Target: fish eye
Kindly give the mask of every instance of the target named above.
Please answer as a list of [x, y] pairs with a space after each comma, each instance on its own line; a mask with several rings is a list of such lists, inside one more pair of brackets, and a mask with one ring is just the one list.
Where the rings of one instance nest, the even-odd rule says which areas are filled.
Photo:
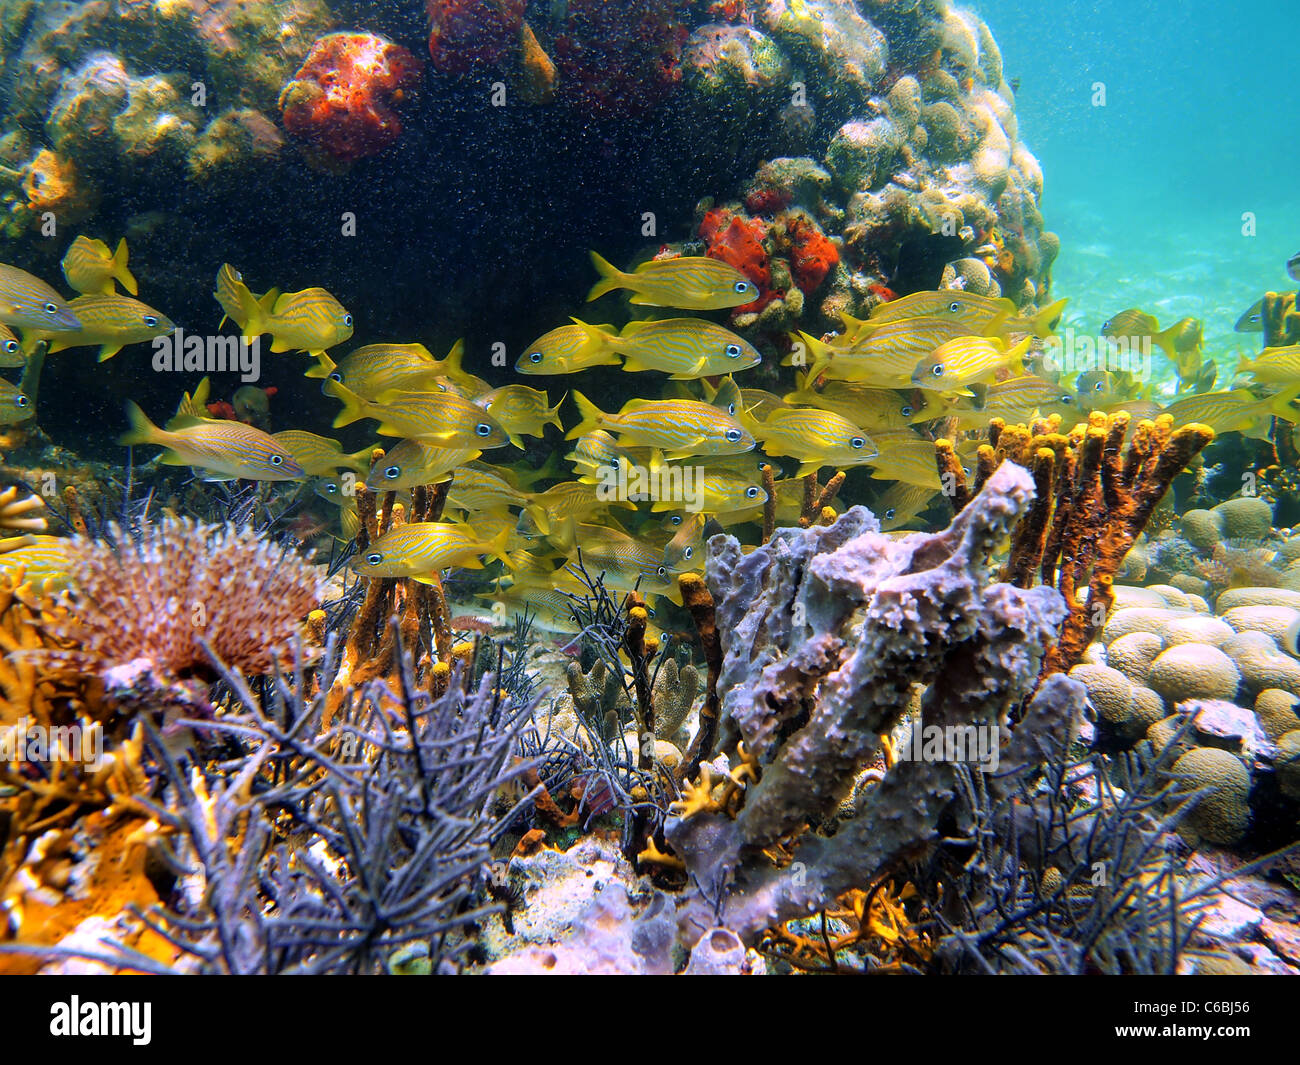
[[4, 350], [8, 353], [12, 354], [17, 352], [19, 349], [19, 345], [17, 341], [13, 340], [6, 340], [3, 345]]
[[901, 410], [901, 414], [905, 417], [911, 417], [914, 412], [913, 408], [909, 405], [905, 405]]
[[683, 520], [680, 515], [674, 515], [669, 519], [669, 523], [674, 526], [677, 526], [681, 524]]
[[343, 323], [345, 327], [351, 327], [353, 324], [353, 316], [350, 314], [346, 314], [343, 318]]
[[932, 369], [931, 373], [935, 377], [941, 377], [944, 373], [944, 368], [943, 364], [936, 364]]
[[53, 316], [57, 314], [59, 309], [56, 304], [48, 302], [43, 307], [45, 314]]
[[857, 450], [861, 449], [865, 447], [865, 439], [861, 437], [853, 437], [849, 442], [851, 448]]
[[146, 327], [151, 328], [157, 327], [158, 323], [157, 317], [150, 315], [145, 315], [143, 318], [143, 322]]
[[492, 432], [491, 426], [486, 423], [479, 423], [475, 428], [476, 434], [481, 437], [489, 437]]
[[688, 547], [684, 549], [683, 558], [689, 560], [693, 555], [694, 551], [693, 547]]
[[896, 514], [896, 508], [891, 507], [887, 509], [884, 513], [884, 517], [888, 520], [893, 520]]
[[377, 566], [383, 561], [383, 555], [378, 552], [372, 552], [366, 556], [366, 563], [372, 566]]
[[971, 470], [967, 465], [962, 467], [964, 475], [968, 476], [971, 474]]
[[400, 476], [401, 472], [400, 466], [394, 465], [393, 466], [387, 467], [384, 472], [385, 477], [389, 479], [396, 479]]
[[272, 454], [270, 457], [270, 461], [273, 466], [282, 466], [284, 460], [282, 456], [277, 454]]
[[737, 281], [734, 285], [734, 290], [738, 293], [744, 294], [749, 292], [752, 287], [751, 283], [747, 281]]
[[1113, 320], [1107, 320], [1102, 327], [1103, 332], [1107, 330], [1112, 326]]
[[1065, 394], [1060, 397], [1060, 402], [1065, 405], [1070, 405], [1073, 401], [1073, 397], [1067, 394]]
[[1104, 389], [1104, 385], [1102, 381], [1098, 381], [1094, 386], [1094, 390], [1101, 393]]
[[755, 499], [759, 493], [759, 489], [755, 486], [749, 486], [745, 491], [746, 498]]
[[544, 357], [541, 352], [533, 352], [528, 355], [528, 361], [534, 364], [538, 364], [542, 362]]
[[733, 358], [738, 358], [742, 353], [739, 345], [734, 344], [730, 344], [726, 346], [725, 352], [728, 357]]
[[19, 393], [14, 398], [15, 405], [21, 408], [23, 408], [27, 406], [29, 402], [29, 398], [25, 394]]
[[949, 311], [955, 313], [959, 311], [960, 307], [960, 301], [953, 301], [949, 306]]
[[337, 493], [338, 489], [338, 484], [330, 482], [325, 484], [323, 487], [326, 493], [331, 495]]
[[657, 569], [657, 575], [661, 577], [665, 576], [667, 573], [667, 569], [663, 566], [659, 566]]
[[738, 442], [742, 436], [741, 430], [732, 428], [734, 429], [728, 429], [725, 435], [726, 441], [733, 443]]

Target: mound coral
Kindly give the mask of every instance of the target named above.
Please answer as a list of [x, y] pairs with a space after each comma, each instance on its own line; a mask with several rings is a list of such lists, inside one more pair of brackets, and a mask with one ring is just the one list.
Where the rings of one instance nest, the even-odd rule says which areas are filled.
[[286, 85], [279, 100], [285, 129], [337, 163], [347, 164], [382, 151], [398, 139], [403, 127], [394, 109], [419, 83], [421, 64], [408, 50], [372, 34], [330, 34], [318, 40], [294, 79]]

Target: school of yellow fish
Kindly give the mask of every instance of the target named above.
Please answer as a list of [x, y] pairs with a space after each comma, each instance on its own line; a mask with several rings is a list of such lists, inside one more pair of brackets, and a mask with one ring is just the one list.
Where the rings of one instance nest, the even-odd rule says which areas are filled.
[[[871, 502], [887, 532], [916, 522], [940, 492], [933, 436], [968, 434], [957, 453], [969, 458], [992, 418], [1019, 423], [1056, 414], [1066, 430], [1092, 411], [1129, 410], [1136, 419], [1167, 411], [1178, 424], [1201, 422], [1217, 431], [1264, 437], [1273, 417], [1300, 418], [1300, 346], [1267, 349], [1239, 364], [1237, 387], [1214, 389], [1218, 368], [1202, 356], [1202, 323], [1190, 318], [1162, 330], [1154, 317], [1133, 307], [1111, 317], [1086, 352], [1052, 343], [1065, 300], [1024, 317], [1012, 302], [954, 290], [919, 291], [877, 305], [865, 320], [846, 316], [837, 335], [791, 335], [783, 365], [793, 368], [795, 389], [783, 395], [743, 386], [743, 375], [764, 360], [753, 344], [704, 314], [752, 303], [759, 291], [739, 270], [709, 257], [655, 259], [625, 273], [592, 253], [600, 277], [587, 301], [626, 289], [635, 317], [620, 328], [572, 318], [536, 339], [514, 364], [520, 376], [566, 376], [599, 366], [665, 376], [662, 385], [608, 410], [573, 388], [553, 403], [547, 391], [516, 383], [495, 387], [466, 371], [462, 341], [440, 360], [420, 343], [366, 344], [337, 359], [329, 353], [353, 335], [353, 315], [323, 288], [255, 294], [233, 265], [219, 268], [213, 297], [246, 340], [269, 336], [271, 352], [307, 352], [313, 360], [305, 371], [339, 407], [334, 427], [373, 421], [382, 458], [370, 446], [348, 454], [337, 441], [301, 429], [269, 433], [248, 422], [210, 416], [207, 378], [161, 428], [133, 403], [121, 443], [160, 446], [162, 464], [193, 467], [203, 478], [301, 482], [315, 497], [337, 506], [343, 540], [357, 533], [356, 484], [381, 494], [449, 481], [443, 521], [399, 524], [353, 557], [352, 569], [362, 577], [428, 580], [445, 569], [504, 565], [493, 598], [511, 612], [529, 609], [547, 629], [570, 629], [569, 593], [583, 593], [582, 567], [611, 590], [679, 600], [676, 577], [701, 566], [706, 521], [728, 528], [761, 521], [768, 498], [760, 465], [773, 462], [778, 524], [797, 520], [809, 474], [864, 466], [882, 490]], [[140, 300], [124, 240], [115, 248], [83, 236], [75, 239], [62, 263], [72, 300], [19, 268], [0, 264], [0, 367], [21, 367], [42, 343], [46, 354], [97, 346], [101, 362], [124, 348], [173, 332], [172, 321]], [[39, 577], [60, 577], [58, 538], [27, 535], [0, 557], [0, 567], [22, 564]], [[526, 462], [488, 461], [543, 435], [550, 424], [572, 445], [537, 470]], [[0, 425], [27, 422], [35, 414], [20, 388], [0, 378]], [[1174, 399], [1162, 395], [1148, 368], [1155, 351], [1170, 362], [1179, 383]], [[574, 414], [559, 416], [567, 397]]]

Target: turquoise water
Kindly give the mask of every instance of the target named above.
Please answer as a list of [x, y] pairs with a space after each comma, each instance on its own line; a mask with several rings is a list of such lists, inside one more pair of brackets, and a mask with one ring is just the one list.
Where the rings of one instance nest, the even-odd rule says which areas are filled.
[[[1021, 137], [1039, 157], [1045, 176], [1042, 210], [1048, 225], [1062, 236], [1062, 251], [1053, 271], [1054, 293], [1071, 298], [1069, 313], [1094, 330], [1113, 312], [1136, 305], [1156, 314], [1163, 327], [1188, 314], [1205, 320], [1206, 357], [1225, 363], [1225, 355], [1258, 348], [1259, 334], [1234, 334], [1233, 322], [1263, 291], [1289, 287], [1284, 262], [1300, 248], [1300, 175], [1294, 143], [1300, 100], [1295, 64], [1295, 4], [1254, 0], [1228, 5], [1199, 0], [1176, 5], [1069, 0], [1044, 8], [1011, 0], [983, 0], [978, 7], [1002, 49], [1008, 80], [1019, 79], [1017, 103]], [[1256, 236], [1243, 236], [1243, 214], [1254, 213]], [[1092, 105], [1096, 82], [1105, 84], [1105, 107]]]

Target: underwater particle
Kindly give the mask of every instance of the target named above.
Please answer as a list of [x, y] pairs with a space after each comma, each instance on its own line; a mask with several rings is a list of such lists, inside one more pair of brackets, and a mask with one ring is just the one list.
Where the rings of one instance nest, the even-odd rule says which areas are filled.
[[319, 39], [293, 80], [286, 85], [279, 100], [285, 130], [334, 162], [345, 165], [383, 151], [398, 139], [403, 128], [394, 108], [419, 84], [421, 64], [407, 49], [372, 34], [336, 33]]
[[1233, 699], [1242, 678], [1232, 658], [1216, 647], [1201, 643], [1183, 643], [1165, 650], [1152, 663], [1147, 677], [1149, 686], [1174, 703], [1190, 699]]
[[1222, 749], [1209, 747], [1197, 747], [1181, 756], [1173, 765], [1170, 775], [1187, 777], [1182, 789], [1190, 792], [1209, 787], [1210, 792], [1192, 807], [1186, 822], [1198, 835], [1211, 842], [1228, 845], [1238, 842], [1245, 834], [1250, 822], [1249, 796], [1251, 783], [1250, 773], [1238, 757]]
[[525, 0], [427, 0], [426, 7], [429, 23], [428, 49], [434, 69], [443, 74], [465, 75], [479, 68], [498, 68], [519, 42], [524, 23]]
[[289, 648], [303, 619], [320, 604], [321, 588], [316, 569], [284, 546], [265, 541], [255, 530], [200, 523], [191, 519], [167, 517], [141, 530], [138, 539], [114, 528], [115, 544], [75, 536], [67, 543], [67, 569], [73, 582], [72, 609], [49, 618], [44, 624], [54, 641], [73, 649], [49, 653], [50, 663], [97, 675], [144, 660], [155, 675], [171, 680], [216, 679], [216, 670], [199, 640], [205, 641], [224, 664], [243, 673], [266, 674], [293, 661]]

